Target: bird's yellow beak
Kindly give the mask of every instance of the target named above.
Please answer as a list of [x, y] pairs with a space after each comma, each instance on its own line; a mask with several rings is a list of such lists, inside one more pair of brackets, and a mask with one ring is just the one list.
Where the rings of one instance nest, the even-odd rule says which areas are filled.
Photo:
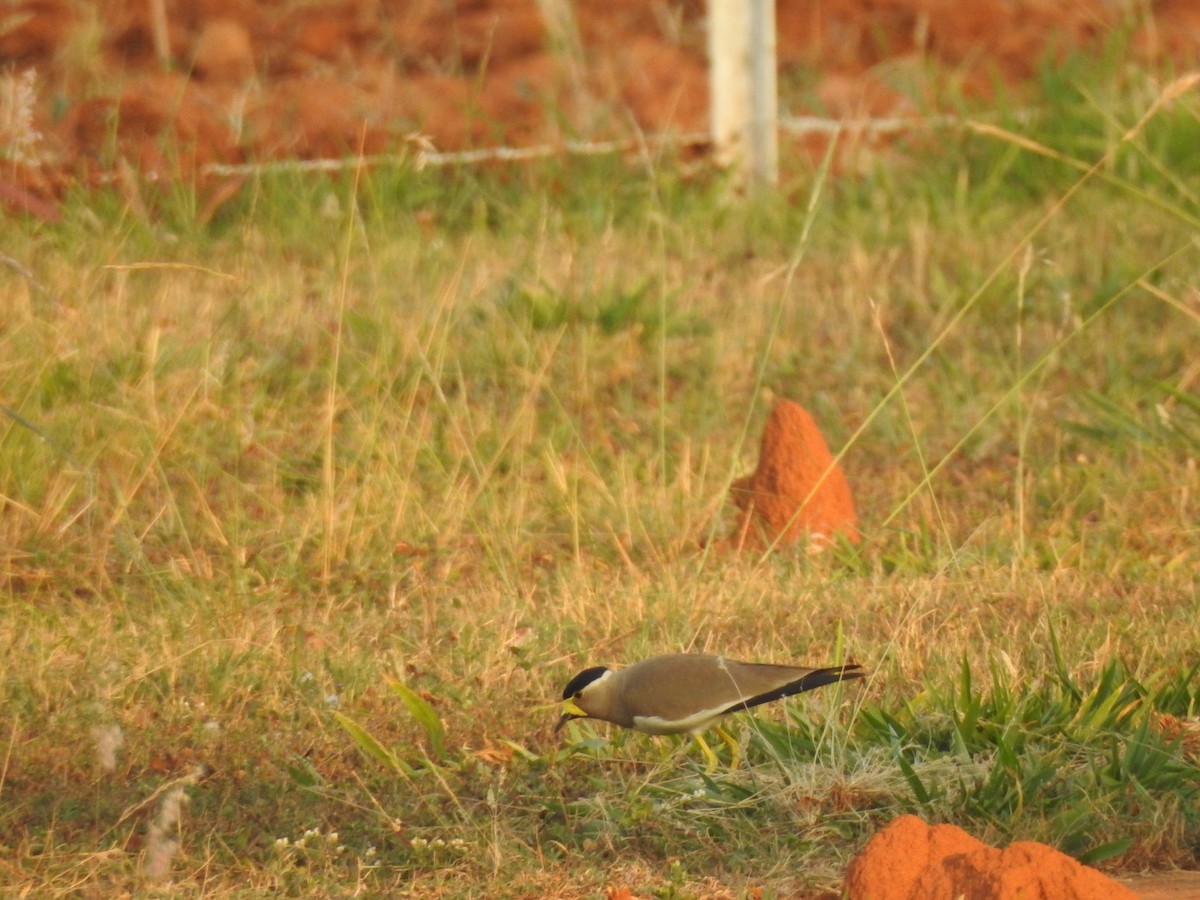
[[563, 713], [557, 723], [554, 730], [557, 733], [568, 721], [578, 718], [585, 718], [589, 715], [579, 707], [571, 700], [564, 700], [562, 705]]

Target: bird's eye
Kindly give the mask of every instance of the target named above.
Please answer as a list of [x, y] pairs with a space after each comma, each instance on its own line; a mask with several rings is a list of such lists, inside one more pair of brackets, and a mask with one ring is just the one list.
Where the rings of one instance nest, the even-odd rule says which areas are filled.
[[574, 699], [580, 699], [582, 696], [582, 691], [577, 691], [574, 695]]

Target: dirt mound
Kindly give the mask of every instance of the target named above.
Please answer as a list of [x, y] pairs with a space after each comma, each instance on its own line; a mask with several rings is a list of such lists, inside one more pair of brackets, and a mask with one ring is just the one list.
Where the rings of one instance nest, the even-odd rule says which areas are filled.
[[802, 406], [786, 398], [775, 402], [763, 432], [759, 460], [754, 474], [733, 482], [731, 493], [741, 512], [738, 523], [729, 541], [734, 547], [760, 550], [793, 543], [807, 536], [811, 549], [818, 549], [840, 534], [858, 543], [857, 518], [850, 489], [843, 471], [834, 459], [815, 421]]
[[850, 900], [989, 900], [1020, 897], [1029, 900], [1136, 900], [1137, 895], [1117, 882], [1046, 845], [1034, 842], [1017, 842], [1002, 850], [987, 846], [954, 825], [930, 826], [911, 814], [894, 820], [870, 840], [861, 854], [852, 862], [844, 885]]

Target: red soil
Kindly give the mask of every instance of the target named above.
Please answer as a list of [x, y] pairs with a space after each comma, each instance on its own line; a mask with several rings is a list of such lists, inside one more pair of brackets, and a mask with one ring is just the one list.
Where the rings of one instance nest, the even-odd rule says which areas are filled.
[[760, 549], [793, 543], [806, 537], [818, 547], [840, 533], [856, 543], [859, 539], [856, 514], [851, 493], [844, 474], [833, 458], [819, 429], [809, 413], [798, 404], [786, 399], [776, 401], [764, 429], [757, 468], [752, 475], [735, 481], [731, 488], [733, 499], [742, 512], [737, 527], [728, 540], [736, 548]]
[[851, 865], [844, 885], [849, 900], [995, 900], [1020, 897], [1024, 900], [1136, 900], [1137, 895], [1116, 881], [1046, 845], [1034, 842], [1017, 842], [1002, 850], [987, 846], [958, 827], [950, 825], [930, 826], [915, 816], [901, 816], [875, 835]]
[[[0, 205], [33, 212], [65, 182], [129, 167], [167, 177], [194, 177], [204, 163], [323, 157], [394, 150], [418, 132], [441, 150], [629, 135], [633, 126], [647, 133], [705, 131], [707, 102], [703, 0], [575, 2], [578, 56], [554, 51], [536, 0], [328, 0], [268, 4], [247, 0], [170, 0], [165, 3], [167, 60], [157, 54], [150, 0], [16, 0], [0, 13], [0, 72], [12, 76], [32, 67], [37, 75], [32, 127], [39, 137], [15, 153], [21, 127], [0, 95]], [[779, 56], [786, 103], [793, 112], [840, 115], [896, 113], [927, 105], [946, 81], [970, 93], [987, 95], [999, 83], [1019, 84], [1047, 55], [1095, 43], [1121, 26], [1133, 29], [1133, 52], [1188, 65], [1200, 57], [1200, 10], [1192, 0], [1151, 1], [1154, 19], [1118, 22], [1123, 4], [1097, 0], [778, 0]]]

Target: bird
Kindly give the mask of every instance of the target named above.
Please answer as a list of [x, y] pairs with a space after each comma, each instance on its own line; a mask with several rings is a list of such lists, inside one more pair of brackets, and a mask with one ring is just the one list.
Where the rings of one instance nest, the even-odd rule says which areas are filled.
[[[701, 734], [724, 716], [836, 682], [864, 677], [868, 673], [858, 664], [839, 665], [816, 668], [765, 663], [742, 662], [711, 654], [678, 653], [654, 656], [617, 670], [604, 666], [588, 667], [571, 678], [562, 692], [562, 714], [555, 727], [556, 734], [569, 720], [585, 718], [597, 719], [645, 733], [657, 735], [691, 733], [713, 769], [718, 760]], [[717, 725], [717, 733], [731, 746], [734, 756], [731, 764], [736, 767], [737, 743]]]

